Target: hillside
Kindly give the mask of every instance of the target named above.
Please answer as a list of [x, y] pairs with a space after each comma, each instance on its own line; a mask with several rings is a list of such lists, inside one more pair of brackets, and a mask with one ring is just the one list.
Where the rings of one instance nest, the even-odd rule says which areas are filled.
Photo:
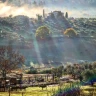
[[[52, 14], [56, 12], [53, 12], [52, 12], [44, 19], [43, 20], [38, 17], [37, 19], [26, 17], [28, 16], [21, 16], [23, 15], [12, 17], [12, 16], [1, 18], [0, 19], [0, 45], [6, 46], [6, 45], [10, 44], [10, 40], [14, 49], [19, 50], [26, 58], [26, 64], [30, 66], [30, 62], [36, 63], [43, 63], [49, 65], [51, 64], [56, 65], [61, 64], [67, 62], [71, 62], [90, 61], [95, 61], [96, 59], [96, 51], [95, 53], [96, 45], [96, 19], [94, 18], [92, 19], [91, 17], [90, 19], [86, 18], [79, 18], [73, 19], [75, 18], [70, 18], [66, 19], [63, 15], [63, 13], [58, 17], [57, 15], [54, 19], [51, 15]], [[51, 37], [52, 39], [41, 41], [37, 41], [35, 37], [35, 33], [38, 27], [42, 25], [43, 26], [47, 26], [49, 29], [51, 33]], [[65, 36], [64, 36], [63, 32], [68, 28], [70, 28], [70, 27], [74, 28], [78, 33], [79, 35], [79, 37], [75, 38], [69, 38]], [[61, 12], [59, 11], [55, 11], [57, 12]]]

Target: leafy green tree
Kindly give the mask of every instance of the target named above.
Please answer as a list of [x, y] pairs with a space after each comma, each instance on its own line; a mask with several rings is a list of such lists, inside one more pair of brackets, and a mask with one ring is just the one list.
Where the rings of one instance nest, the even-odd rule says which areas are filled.
[[89, 68], [88, 64], [85, 63], [84, 66], [85, 69], [88, 69]]
[[96, 60], [94, 63], [93, 61], [92, 67], [95, 68], [96, 68]]
[[65, 67], [61, 66], [57, 68], [53, 68], [51, 73], [55, 76], [60, 77], [62, 76], [64, 68]]
[[37, 74], [38, 73], [36, 69], [35, 68], [31, 66], [29, 72], [28, 70], [27, 74]]
[[73, 70], [71, 65], [69, 63], [66, 67], [66, 73], [68, 74], [72, 74], [72, 72]]
[[76, 37], [77, 36], [77, 32], [72, 28], [69, 28], [65, 30], [64, 35], [68, 36], [69, 37]]
[[44, 71], [38, 72], [41, 74], [51, 74], [51, 70], [42, 70]]
[[36, 38], [39, 39], [47, 39], [50, 35], [49, 29], [45, 26], [43, 26], [39, 27], [36, 31]]
[[51, 73], [55, 76], [57, 76], [57, 68], [52, 68]]
[[60, 72], [60, 76], [64, 75], [63, 74], [64, 68], [64, 66], [60, 66], [59, 68], [58, 66], [58, 71]]
[[26, 73], [29, 74], [37, 74], [38, 73], [37, 70], [30, 70]]
[[94, 69], [93, 70], [94, 74], [96, 74], [96, 68]]
[[93, 68], [92, 64], [89, 64], [89, 69], [92, 70]]
[[89, 80], [94, 76], [94, 72], [91, 70], [88, 69], [83, 72], [82, 73], [82, 74], [85, 79], [85, 80]]

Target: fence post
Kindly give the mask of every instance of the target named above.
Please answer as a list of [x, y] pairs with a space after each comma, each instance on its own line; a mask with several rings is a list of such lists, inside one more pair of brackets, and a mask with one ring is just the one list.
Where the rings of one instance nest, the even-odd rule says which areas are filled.
[[22, 91], [22, 96], [23, 96], [23, 92]]
[[9, 96], [10, 96], [10, 90], [11, 92], [10, 87], [10, 79], [9, 81], [9, 87], [8, 85], [9, 89]]
[[9, 87], [9, 96], [10, 96], [10, 85]]

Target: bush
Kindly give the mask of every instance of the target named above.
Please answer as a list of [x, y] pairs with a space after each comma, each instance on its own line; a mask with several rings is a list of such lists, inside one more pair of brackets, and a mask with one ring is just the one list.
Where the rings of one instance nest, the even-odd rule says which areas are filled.
[[31, 70], [26, 73], [28, 74], [37, 74], [38, 73], [37, 70]]
[[44, 70], [39, 73], [43, 74], [51, 74], [51, 70]]
[[86, 69], [88, 70], [85, 70], [82, 74], [85, 79], [85, 80], [89, 80], [93, 77], [94, 77], [95, 74], [94, 74], [93, 70], [92, 70]]
[[65, 30], [64, 35], [68, 36], [69, 37], [76, 37], [77, 36], [77, 32], [72, 28], [69, 28]]
[[49, 30], [46, 26], [42, 26], [40, 27], [36, 30], [36, 34], [35, 34], [37, 39], [47, 39], [48, 38], [50, 34]]

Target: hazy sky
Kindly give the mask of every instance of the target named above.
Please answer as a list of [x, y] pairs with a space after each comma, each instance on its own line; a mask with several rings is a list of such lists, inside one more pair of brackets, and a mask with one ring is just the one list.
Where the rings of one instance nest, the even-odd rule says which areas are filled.
[[0, 3], [0, 16], [2, 17], [12, 15], [14, 16], [19, 15], [25, 15], [31, 17], [36, 17], [36, 14], [41, 14], [42, 16], [42, 12], [44, 8], [46, 13], [46, 14], [50, 12], [55, 10], [59, 10], [63, 12], [67, 12], [66, 11], [69, 13], [69, 17], [96, 17], [96, 11], [95, 13], [96, 7], [82, 7], [78, 6], [80, 7], [76, 6], [71, 6], [70, 4], [65, 6], [59, 7], [61, 6], [55, 5], [50, 5], [43, 7], [31, 7], [33, 6], [30, 7], [26, 5], [19, 7], [14, 6], [10, 5], [8, 5], [5, 3]]

